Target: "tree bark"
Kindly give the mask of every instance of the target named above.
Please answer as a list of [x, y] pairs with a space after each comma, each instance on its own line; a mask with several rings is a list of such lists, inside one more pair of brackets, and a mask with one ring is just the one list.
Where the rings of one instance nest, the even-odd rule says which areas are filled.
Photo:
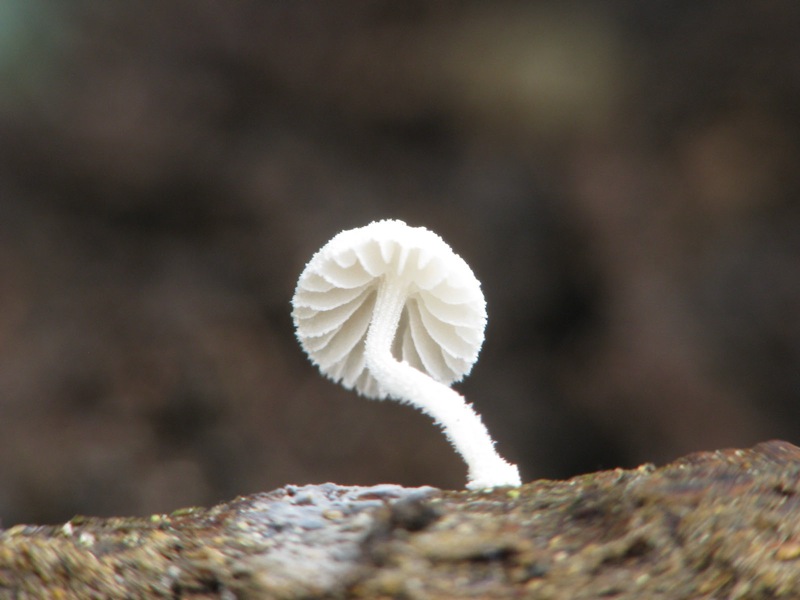
[[0, 532], [0, 598], [221, 598], [564, 598], [577, 599], [800, 598], [800, 448], [775, 440], [746, 450], [730, 450], [693, 454], [659, 469], [651, 465], [588, 474], [565, 481], [538, 480], [516, 489], [499, 489], [489, 492], [464, 492], [394, 486], [348, 487], [331, 484], [285, 487], [268, 493], [242, 497], [209, 509], [191, 508], [145, 518], [76, 518], [60, 526], [19, 525]]

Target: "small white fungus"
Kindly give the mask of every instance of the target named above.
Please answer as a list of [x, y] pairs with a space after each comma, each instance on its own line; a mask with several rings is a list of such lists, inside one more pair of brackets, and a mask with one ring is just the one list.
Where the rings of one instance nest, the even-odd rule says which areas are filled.
[[392, 398], [418, 407], [436, 420], [469, 467], [469, 489], [521, 484], [518, 469], [501, 458], [478, 414], [448, 385], [461, 379], [471, 371], [483, 342], [487, 311], [480, 284], [467, 264], [436, 234], [422, 227], [410, 227], [401, 221], [387, 220], [339, 233], [312, 257], [299, 279], [293, 300], [293, 317], [299, 342], [324, 375], [372, 399]]

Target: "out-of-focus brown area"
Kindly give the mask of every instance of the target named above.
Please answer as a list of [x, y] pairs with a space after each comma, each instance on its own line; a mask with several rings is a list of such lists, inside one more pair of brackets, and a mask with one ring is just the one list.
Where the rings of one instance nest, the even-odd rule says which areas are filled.
[[77, 513], [101, 515], [164, 512], [297, 482], [463, 486], [465, 469], [428, 418], [404, 406], [363, 400], [321, 378], [293, 338], [289, 300], [304, 262], [336, 232], [390, 216], [435, 230], [468, 261], [484, 284], [490, 321], [480, 362], [459, 389], [481, 411], [503, 454], [521, 465], [525, 480], [668, 460], [693, 450], [750, 445], [766, 438], [800, 439], [800, 16], [800, 4], [792, 2], [453, 2], [259, 2], [252, 0], [112, 3], [12, 0], [0, 6], [0, 518], [3, 524], [62, 521]]

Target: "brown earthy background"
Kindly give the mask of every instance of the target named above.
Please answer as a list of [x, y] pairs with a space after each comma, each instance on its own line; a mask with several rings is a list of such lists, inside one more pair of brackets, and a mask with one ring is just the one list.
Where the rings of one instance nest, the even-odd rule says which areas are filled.
[[185, 0], [114, 3], [13, 0], [0, 4], [0, 524], [61, 521], [75, 514], [143, 514], [214, 502], [291, 483], [464, 485], [464, 467], [428, 418], [404, 406], [363, 400], [321, 378], [294, 341], [289, 304], [297, 277], [311, 254], [340, 230], [390, 216], [436, 230], [471, 264], [484, 286], [491, 317], [480, 362], [459, 389], [479, 408], [505, 456], [521, 465], [524, 478], [563, 477], [597, 469], [667, 461], [693, 450], [748, 445], [774, 437], [800, 443], [800, 2], [644, 2], [633, 0], [566, 2], [290, 2]]

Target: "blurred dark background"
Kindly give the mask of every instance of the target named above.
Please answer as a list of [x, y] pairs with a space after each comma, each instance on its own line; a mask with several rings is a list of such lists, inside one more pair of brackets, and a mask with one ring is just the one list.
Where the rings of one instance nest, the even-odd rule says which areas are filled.
[[598, 469], [666, 462], [691, 451], [746, 446], [774, 437], [800, 443], [800, 2], [671, 2], [627, 0], [505, 2], [409, 1], [284, 2], [191, 0], [123, 2], [9, 0], [0, 4], [0, 523], [57, 522], [77, 514], [144, 514], [206, 504], [291, 483], [401, 484], [462, 488], [466, 469], [428, 418], [406, 407], [361, 399], [322, 378], [295, 342], [289, 309], [296, 279], [310, 256], [338, 231], [390, 216], [437, 231], [471, 265], [483, 283], [491, 317], [480, 362], [459, 389], [482, 413], [504, 456], [520, 464], [525, 478], [560, 478]]

